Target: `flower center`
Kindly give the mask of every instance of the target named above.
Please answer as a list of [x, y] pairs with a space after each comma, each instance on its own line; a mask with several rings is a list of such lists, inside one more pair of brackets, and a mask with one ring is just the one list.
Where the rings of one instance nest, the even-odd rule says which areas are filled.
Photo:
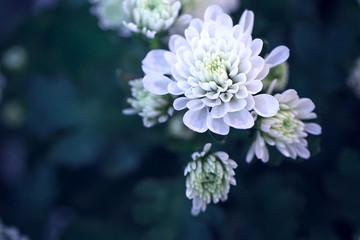
[[[217, 77], [222, 75], [225, 74], [227, 75], [225, 61], [222, 59], [221, 59], [219, 55], [211, 55], [204, 58], [204, 69], [210, 74], [215, 76], [213, 77]], [[219, 78], [214, 79], [215, 80]]]
[[275, 134], [276, 137], [279, 138], [283, 139], [284, 141], [288, 141], [292, 142], [297, 139], [302, 135], [304, 127], [304, 125], [301, 121], [296, 118], [295, 117], [294, 113], [290, 111], [286, 111], [282, 110], [284, 111], [279, 111], [277, 115], [273, 118], [275, 120], [271, 127], [270, 134], [271, 135]]
[[165, 1], [155, 0], [139, 0], [138, 2], [138, 6], [143, 9], [150, 12], [156, 12], [160, 14], [163, 10], [168, 11], [169, 5]]
[[293, 120], [294, 119], [288, 118], [287, 118], [283, 120], [283, 126], [284, 130], [288, 132], [292, 130], [293, 130], [295, 124]]

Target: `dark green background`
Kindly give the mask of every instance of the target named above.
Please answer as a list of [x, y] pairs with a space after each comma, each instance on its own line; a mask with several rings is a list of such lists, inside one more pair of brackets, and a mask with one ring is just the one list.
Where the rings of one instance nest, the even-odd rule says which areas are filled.
[[[213, 149], [227, 151], [239, 165], [236, 171], [237, 186], [232, 188], [227, 202], [209, 206], [206, 212], [195, 218], [190, 215], [191, 202], [185, 196], [183, 170], [193, 151], [199, 150], [211, 137], [205, 133], [192, 140], [178, 140], [169, 135], [165, 124], [149, 129], [144, 128], [140, 117], [121, 115], [129, 93], [127, 81], [142, 76], [140, 63], [149, 49], [148, 41], [136, 37], [125, 39], [110, 31], [102, 31], [97, 25], [97, 19], [89, 13], [89, 4], [83, 0], [65, 0], [41, 7], [36, 1], [4, 0], [0, 2], [0, 54], [13, 45], [23, 45], [28, 53], [28, 64], [20, 71], [1, 70], [8, 80], [0, 107], [0, 216], [6, 224], [17, 226], [33, 240], [78, 240], [161, 239], [322, 240], [359, 239], [360, 232], [360, 101], [345, 83], [353, 64], [360, 53], [360, 5], [354, 0], [243, 0], [239, 12], [233, 14], [234, 20], [238, 20], [244, 8], [255, 11], [254, 37], [267, 38], [269, 50], [282, 43], [290, 48], [290, 78], [288, 87], [296, 89], [301, 97], [309, 97], [314, 101], [323, 131], [321, 138], [309, 137], [313, 156], [307, 161], [281, 160], [278, 154], [268, 166], [258, 162], [249, 165], [245, 163], [245, 155], [251, 139], [248, 132], [233, 130], [224, 145], [215, 144]], [[17, 107], [17, 124], [7, 121], [10, 107], [15, 102]]]

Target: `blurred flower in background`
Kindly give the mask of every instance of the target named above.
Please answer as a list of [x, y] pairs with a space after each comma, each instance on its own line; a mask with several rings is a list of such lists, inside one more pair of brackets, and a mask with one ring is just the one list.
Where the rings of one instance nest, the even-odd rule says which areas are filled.
[[316, 119], [316, 114], [312, 112], [315, 107], [314, 103], [308, 98], [299, 98], [296, 91], [291, 89], [279, 94], [274, 95], [280, 104], [280, 110], [274, 117], [268, 118], [261, 118], [259, 121], [259, 131], [257, 132], [255, 140], [252, 144], [247, 154], [246, 161], [250, 162], [253, 158], [255, 154], [258, 159], [260, 159], [264, 162], [269, 162], [269, 153], [266, 144], [274, 146], [285, 156], [294, 159], [298, 156], [305, 159], [310, 158], [310, 153], [308, 149], [308, 143], [305, 138], [310, 134], [317, 135], [321, 134], [321, 127], [316, 123], [306, 123], [301, 120]]
[[185, 169], [184, 174], [186, 177], [186, 196], [190, 199], [192, 199], [192, 207], [191, 214], [197, 216], [201, 211], [205, 211], [208, 204], [212, 201], [216, 204], [220, 201], [227, 201], [230, 185], [236, 185], [235, 174], [234, 170], [238, 165], [231, 159], [229, 159], [229, 155], [224, 152], [214, 152], [216, 153], [209, 152], [212, 144], [208, 143], [204, 147], [202, 152], [195, 152], [192, 156], [193, 161], [189, 162]]
[[28, 59], [28, 55], [26, 50], [23, 46], [19, 45], [15, 45], [6, 50], [3, 54], [2, 59], [3, 66], [7, 69], [11, 71], [17, 71], [21, 70], [26, 66]]
[[[269, 73], [262, 81], [263, 85], [263, 89], [266, 89], [268, 93], [270, 93], [274, 90], [275, 91], [282, 91], [285, 89], [288, 82], [289, 76], [289, 64], [286, 62], [283, 63], [278, 65], [272, 68], [271, 68]], [[276, 81], [272, 87], [272, 84], [275, 79]]]
[[12, 129], [21, 127], [24, 123], [26, 119], [25, 108], [22, 103], [16, 100], [11, 100], [13, 101], [8, 101], [3, 103], [3, 106], [1, 110], [1, 117], [3, 124]]
[[182, 119], [182, 116], [178, 115], [173, 117], [169, 120], [168, 126], [168, 130], [169, 134], [170, 135], [177, 138], [188, 140], [194, 138], [196, 134], [185, 126]]
[[128, 21], [129, 17], [124, 11], [123, 0], [88, 0], [94, 5], [91, 9], [91, 13], [98, 17], [99, 21], [99, 25], [101, 29], [106, 30], [114, 30], [118, 31], [120, 35], [125, 37], [130, 36], [130, 32], [124, 25], [123, 21]]
[[0, 239], [3, 240], [29, 240], [26, 236], [22, 236], [19, 231], [16, 227], [9, 227], [3, 224], [1, 220], [0, 221]]
[[240, 6], [240, 0], [182, 0], [183, 8], [183, 12], [189, 14], [195, 18], [201, 18], [203, 15], [207, 7], [211, 5], [217, 5], [222, 8], [224, 12], [229, 14], [230, 13], [237, 11]]
[[357, 96], [359, 99], [360, 97], [360, 56], [355, 62], [353, 67], [351, 70], [350, 75], [347, 80], [347, 82], [349, 86], [354, 92]]

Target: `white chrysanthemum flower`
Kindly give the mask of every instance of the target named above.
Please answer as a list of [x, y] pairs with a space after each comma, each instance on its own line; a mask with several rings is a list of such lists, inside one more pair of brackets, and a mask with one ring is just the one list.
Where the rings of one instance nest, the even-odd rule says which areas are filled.
[[207, 7], [211, 5], [217, 5], [222, 8], [225, 13], [229, 13], [234, 12], [239, 8], [240, 4], [240, 0], [182, 0], [183, 12], [189, 14], [194, 17], [198, 18], [202, 17]]
[[229, 158], [228, 154], [224, 152], [209, 153], [211, 146], [210, 142], [204, 146], [203, 151], [199, 153], [197, 152], [193, 153], [192, 157], [193, 161], [189, 162], [185, 169], [184, 174], [186, 177], [186, 196], [191, 200], [192, 198], [192, 208], [191, 212], [194, 216], [198, 215], [201, 211], [205, 211], [208, 204], [212, 201], [217, 204], [219, 200], [223, 201], [227, 200], [228, 194], [230, 189], [230, 185], [236, 185], [236, 181], [234, 177], [235, 173], [233, 169], [237, 168], [237, 164], [233, 160]]
[[181, 7], [180, 1], [176, 0], [124, 0], [124, 9], [126, 13], [129, 17], [130, 20], [124, 21], [125, 26], [132, 32], [142, 33], [144, 35], [148, 38], [155, 38], [156, 33], [167, 30], [171, 27], [177, 18]]
[[347, 81], [349, 86], [350, 86], [358, 97], [359, 99], [360, 97], [360, 56], [355, 62], [355, 64], [353, 68]]
[[0, 239], [3, 240], [30, 240], [26, 237], [21, 235], [18, 229], [14, 227], [9, 227], [4, 225], [0, 219]]
[[286, 61], [289, 55], [288, 47], [280, 46], [273, 50], [265, 60], [259, 56], [263, 43], [260, 39], [252, 40], [251, 34], [253, 26], [254, 14], [250, 11], [245, 11], [237, 25], [233, 26], [232, 19], [217, 6], [211, 6], [205, 12], [204, 21], [197, 19], [192, 20], [189, 27], [185, 31], [185, 38], [178, 35], [171, 36], [169, 43], [170, 51], [160, 50], [154, 50], [149, 52], [143, 62], [143, 70], [146, 74], [143, 80], [144, 87], [154, 94], [161, 95], [170, 93], [178, 96], [174, 103], [175, 110], [189, 109], [185, 114], [183, 120], [185, 125], [194, 131], [202, 133], [208, 130], [221, 135], [228, 135], [230, 126], [239, 129], [250, 129], [254, 124], [254, 120], [249, 111], [253, 110], [260, 115], [266, 117], [274, 116], [279, 108], [278, 101], [272, 96], [268, 94], [258, 94], [262, 89], [263, 85], [261, 80], [268, 74], [270, 68]]
[[141, 78], [130, 81], [129, 84], [131, 87], [131, 93], [132, 97], [127, 99], [127, 101], [131, 106], [133, 108], [124, 109], [122, 113], [129, 115], [137, 114], [143, 118], [143, 122], [145, 127], [151, 127], [156, 124], [166, 122], [171, 115], [172, 117], [173, 111], [172, 104], [173, 100], [172, 96], [168, 95], [159, 96], [151, 93], [143, 87], [142, 80]]
[[91, 9], [91, 13], [98, 17], [99, 21], [99, 25], [101, 29], [106, 30], [117, 30], [121, 36], [130, 36], [130, 32], [124, 25], [123, 21], [128, 21], [129, 17], [125, 12], [123, 8], [123, 4], [124, 0], [88, 0], [95, 5]]
[[313, 111], [315, 107], [314, 103], [309, 98], [299, 98], [297, 92], [291, 89], [279, 94], [274, 95], [280, 104], [280, 111], [273, 117], [259, 119], [259, 129], [257, 133], [255, 141], [251, 145], [245, 161], [249, 162], [253, 159], [254, 155], [259, 159], [266, 163], [269, 159], [269, 153], [266, 144], [274, 146], [285, 156], [294, 159], [298, 156], [305, 159], [310, 158], [310, 153], [307, 148], [308, 144], [306, 138], [310, 134], [317, 135], [321, 134], [321, 127], [316, 123], [308, 123], [301, 121], [304, 120], [314, 119], [318, 116]]

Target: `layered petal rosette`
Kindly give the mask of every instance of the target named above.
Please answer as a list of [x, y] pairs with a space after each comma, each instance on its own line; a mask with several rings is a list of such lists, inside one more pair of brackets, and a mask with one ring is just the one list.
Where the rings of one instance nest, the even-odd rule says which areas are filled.
[[266, 144], [274, 146], [285, 156], [294, 159], [298, 156], [305, 159], [310, 158], [310, 153], [307, 148], [308, 144], [306, 138], [310, 134], [317, 135], [321, 134], [321, 127], [316, 123], [312, 123], [304, 122], [303, 120], [315, 119], [317, 116], [313, 111], [315, 107], [314, 103], [309, 98], [299, 98], [297, 92], [291, 89], [279, 94], [274, 95], [280, 104], [280, 111], [273, 117], [259, 119], [259, 128], [255, 140], [252, 144], [247, 154], [246, 161], [249, 162], [253, 159], [254, 155], [259, 159], [266, 163], [269, 159], [269, 153]]
[[129, 16], [128, 20], [124, 22], [125, 26], [132, 32], [141, 33], [148, 38], [155, 38], [156, 33], [167, 30], [171, 27], [177, 18], [181, 7], [181, 2], [177, 0], [124, 0], [123, 6], [125, 11], [125, 14]]
[[192, 199], [192, 207], [191, 214], [197, 216], [201, 211], [205, 211], [208, 204], [212, 201], [217, 204], [219, 200], [223, 201], [227, 200], [228, 194], [230, 189], [230, 185], [236, 185], [236, 181], [234, 177], [235, 173], [234, 170], [238, 165], [231, 159], [229, 159], [229, 155], [224, 152], [217, 152], [213, 153], [209, 152], [212, 144], [208, 143], [204, 147], [202, 152], [195, 152], [192, 156], [193, 161], [189, 162], [185, 169], [184, 174], [186, 177], [186, 196], [190, 199]]
[[124, 109], [122, 113], [129, 115], [137, 114], [143, 118], [143, 123], [145, 127], [151, 127], [159, 123], [163, 123], [167, 121], [169, 117], [173, 114], [174, 110], [172, 104], [173, 99], [170, 95], [166, 95], [158, 96], [151, 93], [144, 88], [142, 82], [142, 78], [130, 81], [129, 84], [131, 87], [131, 93], [132, 97], [127, 99], [127, 101], [131, 106], [131, 108]]
[[278, 101], [273, 96], [266, 94], [257, 94], [263, 89], [262, 79], [269, 73], [269, 69], [287, 60], [289, 53], [288, 47], [282, 46], [276, 47], [265, 60], [259, 54], [262, 49], [263, 42], [259, 39], [252, 39], [251, 33], [253, 26], [254, 14], [250, 11], [245, 11], [240, 20], [239, 24], [233, 25], [232, 19], [217, 6], [209, 6], [205, 12], [204, 20], [192, 19], [189, 26], [185, 31], [185, 37], [178, 35], [171, 36], [169, 43], [170, 51], [162, 50], [154, 50], [149, 52], [143, 61], [143, 70], [146, 74], [143, 80], [144, 88], [157, 95], [170, 94], [177, 96], [173, 106], [177, 110], [188, 109], [183, 118], [184, 124], [195, 132], [203, 133], [208, 130], [221, 135], [227, 135], [231, 127], [238, 129], [248, 129], [254, 126], [254, 120], [250, 112], [254, 111], [261, 116], [266, 117], [274, 116], [279, 108]]

